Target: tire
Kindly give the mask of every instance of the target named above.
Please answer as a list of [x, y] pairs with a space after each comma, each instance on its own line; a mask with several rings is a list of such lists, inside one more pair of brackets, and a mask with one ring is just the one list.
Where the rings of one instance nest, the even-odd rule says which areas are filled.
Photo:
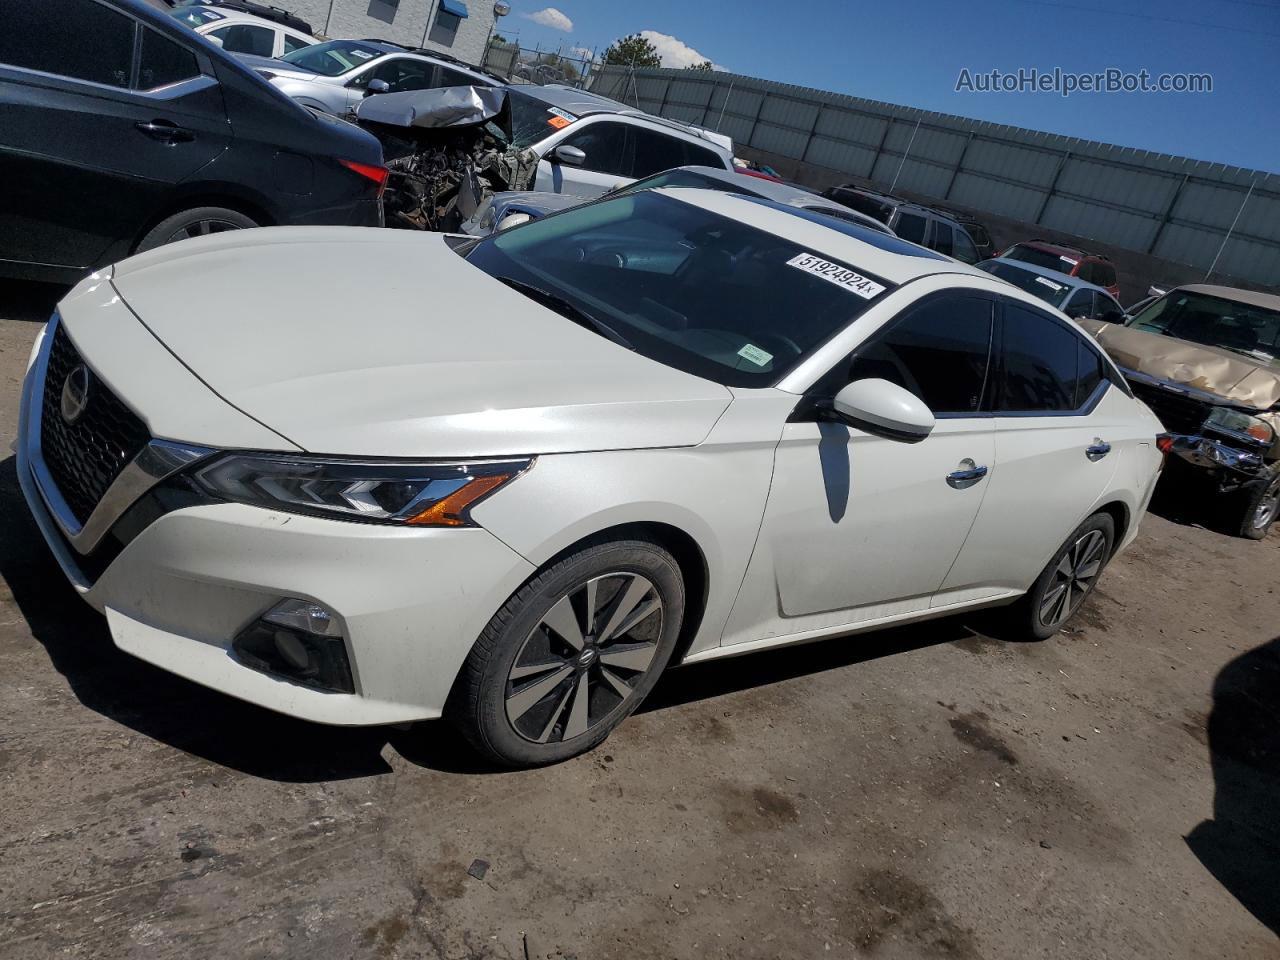
[[[1022, 598], [1007, 609], [1005, 620], [1010, 634], [1018, 638], [1041, 640], [1051, 637], [1070, 621], [1096, 585], [1112, 553], [1115, 540], [1115, 526], [1113, 518], [1104, 512], [1089, 517], [1072, 532]], [[1090, 572], [1082, 590], [1079, 574], [1082, 570]]]
[[1232, 511], [1230, 525], [1235, 534], [1246, 539], [1261, 540], [1266, 537], [1272, 525], [1280, 514], [1280, 469], [1272, 470], [1271, 476], [1245, 486], [1236, 496], [1236, 504]]
[[161, 221], [144, 236], [133, 252], [140, 253], [178, 240], [236, 229], [245, 229], [259, 226], [254, 220], [236, 211], [219, 207], [199, 207], [180, 212]]
[[[446, 708], [446, 717], [479, 753], [506, 767], [529, 767], [558, 762], [593, 749], [645, 699], [671, 658], [682, 624], [686, 593], [679, 566], [667, 550], [643, 539], [592, 543], [543, 569], [515, 593], [493, 617], [475, 643], [459, 675]], [[593, 623], [584, 617], [589, 597], [594, 597]]]

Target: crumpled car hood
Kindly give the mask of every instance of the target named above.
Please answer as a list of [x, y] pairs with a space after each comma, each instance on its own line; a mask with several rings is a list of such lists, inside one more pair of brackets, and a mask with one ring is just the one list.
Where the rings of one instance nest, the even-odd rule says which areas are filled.
[[1100, 342], [1115, 362], [1122, 367], [1158, 379], [1216, 395], [1233, 404], [1264, 410], [1280, 404], [1280, 369], [1260, 360], [1255, 361], [1241, 354], [1117, 324], [1085, 319], [1077, 322]]
[[[459, 258], [439, 234], [357, 228], [275, 227], [225, 233], [158, 248], [118, 264], [111, 281], [127, 306], [175, 356], [225, 400], [307, 451], [353, 456], [474, 457], [697, 445], [732, 400], [727, 388], [649, 360], [531, 301]], [[200, 443], [197, 435], [170, 438]]]

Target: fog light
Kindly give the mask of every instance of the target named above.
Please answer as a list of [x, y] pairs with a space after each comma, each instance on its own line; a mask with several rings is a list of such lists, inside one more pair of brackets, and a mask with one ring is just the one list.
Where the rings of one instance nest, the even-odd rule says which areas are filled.
[[337, 618], [324, 607], [311, 601], [289, 598], [279, 603], [235, 638], [232, 647], [241, 662], [253, 669], [324, 691], [354, 693], [354, 685], [344, 639]]

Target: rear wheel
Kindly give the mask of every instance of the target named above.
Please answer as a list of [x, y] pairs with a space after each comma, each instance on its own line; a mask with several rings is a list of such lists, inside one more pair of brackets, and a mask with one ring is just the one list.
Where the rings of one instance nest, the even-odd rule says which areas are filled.
[[1009, 628], [1018, 635], [1038, 639], [1046, 639], [1059, 631], [1075, 615], [1094, 588], [1111, 555], [1115, 537], [1115, 524], [1111, 516], [1105, 513], [1097, 513], [1085, 520], [1067, 539], [1047, 565], [1024, 597], [1008, 609]]
[[180, 240], [240, 229], [248, 229], [259, 225], [250, 218], [232, 209], [216, 207], [200, 207], [180, 212], [160, 222], [145, 235], [134, 252], [139, 253]]
[[597, 543], [566, 557], [539, 573], [498, 611], [477, 640], [458, 679], [446, 715], [476, 749], [496, 761], [507, 766], [532, 766], [564, 760], [597, 746], [647, 696], [670, 658], [680, 629], [684, 607], [684, 585], [677, 562], [664, 548], [644, 540]]

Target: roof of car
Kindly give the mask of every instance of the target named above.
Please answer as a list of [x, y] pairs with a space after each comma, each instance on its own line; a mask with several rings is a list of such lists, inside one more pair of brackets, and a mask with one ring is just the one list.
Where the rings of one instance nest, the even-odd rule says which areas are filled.
[[1075, 289], [1088, 289], [1105, 294], [1110, 299], [1114, 299], [1113, 295], [1104, 287], [1082, 280], [1078, 277], [1023, 261], [1004, 257], [995, 257], [981, 262], [986, 263], [997, 262], [1050, 279], [1064, 287]]
[[1109, 260], [1103, 255], [1090, 252], [1068, 245], [1036, 238], [1020, 241], [1016, 245], [1032, 246], [1044, 251], [1060, 255], [1067, 254], [1083, 259], [1085, 258], [1103, 260]]
[[954, 213], [946, 209], [935, 207], [909, 200], [899, 196], [848, 183], [840, 185], [836, 188], [859, 193], [887, 204], [916, 211], [922, 211], [934, 216], [957, 223], [961, 222], [960, 218]]
[[502, 78], [485, 70], [446, 53], [426, 48], [414, 47], [381, 38], [364, 38], [357, 41], [374, 47], [388, 54], [408, 54], [440, 61], [480, 76], [506, 83]]
[[1180, 290], [1207, 295], [1276, 311], [1280, 311], [1280, 295], [1271, 294], [1224, 286], [1208, 284], [1187, 284], [1178, 286], [1173, 289]]
[[557, 84], [541, 86], [520, 84], [508, 88], [580, 117], [599, 114], [610, 113], [645, 121], [674, 130], [701, 141], [729, 157], [731, 152], [701, 129], [692, 125], [650, 114], [624, 103], [583, 90]]
[[767, 231], [821, 254], [843, 261], [860, 270], [894, 283], [902, 283], [925, 275], [942, 273], [967, 275], [990, 279], [990, 274], [893, 236], [829, 218], [805, 215], [804, 211], [773, 201], [715, 190], [683, 187], [660, 187], [652, 191]]
[[307, 31], [286, 23], [268, 19], [248, 11], [232, 7], [223, 6], [219, 4], [200, 5], [197, 9], [213, 11], [221, 15], [223, 19], [235, 23], [254, 23], [275, 28], [287, 29], [306, 36], [314, 36]]

